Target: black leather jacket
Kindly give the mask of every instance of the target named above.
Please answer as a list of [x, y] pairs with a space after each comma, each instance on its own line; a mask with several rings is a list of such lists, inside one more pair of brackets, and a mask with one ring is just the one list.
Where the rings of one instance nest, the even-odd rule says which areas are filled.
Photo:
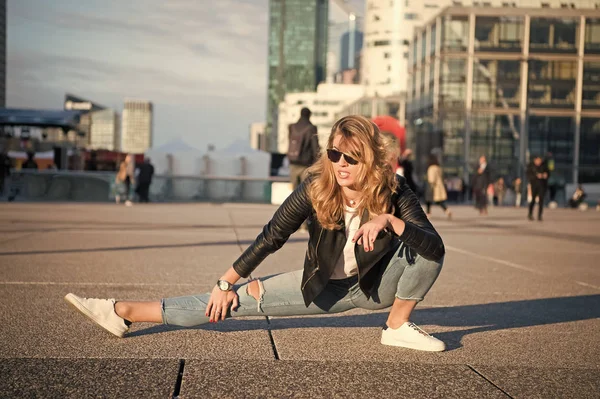
[[[271, 220], [255, 240], [234, 263], [233, 268], [241, 277], [248, 277], [257, 266], [270, 254], [281, 248], [291, 235], [308, 219], [309, 241], [304, 263], [304, 272], [300, 287], [307, 307], [325, 287], [343, 250], [347, 240], [344, 228], [337, 230], [325, 230], [318, 222], [308, 194], [310, 178], [304, 181], [284, 202], [275, 213]], [[356, 244], [355, 249], [360, 289], [369, 297], [372, 295], [381, 267], [388, 262], [401, 241], [418, 254], [429, 260], [440, 261], [446, 252], [441, 238], [427, 218], [416, 196], [409, 188], [404, 177], [397, 175], [398, 185], [391, 199], [394, 210], [394, 215], [405, 222], [405, 230], [399, 237], [389, 230], [381, 231], [374, 243], [374, 250], [366, 253], [361, 245]], [[361, 225], [367, 221], [370, 215], [366, 212], [362, 216]], [[343, 226], [343, 220], [339, 223]]]

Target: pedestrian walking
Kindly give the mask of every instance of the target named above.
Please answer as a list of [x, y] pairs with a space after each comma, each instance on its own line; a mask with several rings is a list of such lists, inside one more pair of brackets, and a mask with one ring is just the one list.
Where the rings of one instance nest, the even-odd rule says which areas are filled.
[[131, 187], [134, 183], [135, 179], [135, 166], [132, 155], [128, 154], [123, 161], [119, 163], [119, 168], [115, 181], [117, 193], [115, 199], [116, 197], [116, 203], [120, 203], [121, 197], [122, 195], [124, 197], [126, 206], [132, 206], [133, 204], [130, 198], [131, 192]]
[[518, 177], [514, 180], [513, 185], [513, 189], [515, 193], [515, 207], [519, 207], [521, 206], [522, 194], [522, 179]]
[[452, 217], [452, 213], [448, 208], [446, 204], [447, 196], [447, 192], [444, 183], [442, 170], [440, 166], [436, 155], [432, 154], [429, 157], [427, 173], [427, 185], [425, 198], [426, 202], [426, 213], [429, 218], [431, 215], [431, 205], [434, 203], [442, 208], [449, 219]]
[[547, 166], [542, 160], [541, 156], [535, 156], [533, 161], [529, 165], [527, 173], [528, 179], [531, 186], [532, 200], [529, 205], [528, 220], [534, 220], [533, 216], [533, 212], [536, 202], [538, 202], [538, 221], [543, 221], [542, 217], [544, 205], [544, 199], [548, 184], [549, 172]]
[[[81, 298], [73, 294], [65, 295], [67, 301], [100, 326], [119, 337], [128, 333], [131, 323], [150, 322], [189, 327], [244, 316], [282, 316], [336, 313], [358, 308], [374, 310], [392, 307], [380, 337], [382, 344], [428, 351], [443, 351], [445, 344], [409, 321], [416, 304], [423, 299], [436, 280], [442, 267], [445, 251], [442, 239], [430, 223], [404, 177], [396, 175], [387, 161], [387, 155], [377, 126], [362, 116], [347, 116], [337, 121], [332, 128], [327, 144], [327, 150], [308, 171], [308, 176], [279, 208], [257, 238], [219, 279], [210, 293], [172, 298], [151, 302], [136, 302]], [[278, 250], [307, 218], [309, 229], [308, 247], [304, 259], [304, 269], [257, 279], [238, 285], [238, 281], [249, 276], [268, 255]]]
[[154, 173], [154, 167], [151, 163], [150, 158], [145, 158], [142, 164], [138, 168], [137, 183], [136, 192], [139, 197], [139, 202], [144, 203], [149, 203], [149, 193], [150, 187]]
[[488, 167], [486, 157], [482, 155], [479, 160], [479, 165], [473, 177], [473, 181], [472, 186], [475, 199], [475, 206], [481, 215], [488, 215], [487, 207], [488, 203], [487, 192], [488, 187], [491, 183], [491, 174]]
[[403, 176], [405, 177], [407, 184], [415, 194], [419, 197], [419, 193], [414, 179], [414, 168], [412, 160], [412, 155], [413, 153], [411, 149], [406, 149], [402, 154], [400, 164], [403, 170]]
[[320, 150], [316, 126], [310, 122], [311, 112], [308, 108], [302, 108], [300, 119], [294, 124], [289, 125], [288, 129], [289, 135], [289, 144], [287, 156], [290, 164], [290, 178], [294, 191], [306, 177], [306, 170], [320, 157]]
[[503, 206], [506, 192], [506, 187], [503, 176], [502, 178], [501, 176], [496, 182], [494, 186], [494, 193], [497, 200], [497, 205], [499, 206]]

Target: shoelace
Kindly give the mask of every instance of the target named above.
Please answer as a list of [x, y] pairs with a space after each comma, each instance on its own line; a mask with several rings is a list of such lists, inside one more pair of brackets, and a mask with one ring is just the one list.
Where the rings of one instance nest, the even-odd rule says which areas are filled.
[[409, 322], [409, 327], [421, 334], [427, 336], [425, 337], [430, 337], [430, 334], [429, 334], [423, 330], [415, 324], [411, 322]]

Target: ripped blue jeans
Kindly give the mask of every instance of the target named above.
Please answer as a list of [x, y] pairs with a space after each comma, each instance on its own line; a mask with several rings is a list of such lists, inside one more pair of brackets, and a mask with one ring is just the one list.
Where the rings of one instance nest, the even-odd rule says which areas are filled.
[[[267, 316], [283, 316], [310, 315], [342, 312], [356, 308], [375, 310], [390, 307], [396, 298], [410, 300], [421, 301], [436, 280], [442, 267], [443, 259], [437, 262], [425, 259], [401, 244], [385, 268], [383, 268], [381, 278], [376, 287], [376, 294], [369, 298], [360, 290], [356, 276], [341, 280], [330, 280], [326, 287], [308, 307], [305, 306], [301, 290], [302, 270], [279, 274], [259, 279], [260, 296], [258, 300], [247, 292], [249, 282], [234, 287], [239, 298], [239, 307], [233, 311], [229, 310], [226, 317]], [[204, 313], [210, 297], [210, 293], [161, 299], [163, 324], [190, 327], [206, 323], [210, 320]]]

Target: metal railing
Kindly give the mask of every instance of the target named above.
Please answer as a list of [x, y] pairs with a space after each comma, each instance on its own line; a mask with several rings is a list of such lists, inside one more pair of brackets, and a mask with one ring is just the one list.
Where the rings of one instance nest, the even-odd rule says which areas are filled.
[[[122, 199], [127, 193], [122, 193], [123, 187], [115, 183], [116, 172], [51, 171], [20, 170], [12, 172], [5, 185], [4, 196], [11, 200], [22, 201], [65, 201], [88, 202], [106, 202], [115, 200], [116, 195], [121, 194]], [[177, 176], [155, 175], [150, 186], [150, 200], [154, 202], [240, 202], [271, 203], [271, 184], [275, 182], [289, 182], [289, 177], [274, 177], [262, 178], [243, 176]], [[128, 196], [133, 199], [135, 195], [135, 189], [132, 185]]]

